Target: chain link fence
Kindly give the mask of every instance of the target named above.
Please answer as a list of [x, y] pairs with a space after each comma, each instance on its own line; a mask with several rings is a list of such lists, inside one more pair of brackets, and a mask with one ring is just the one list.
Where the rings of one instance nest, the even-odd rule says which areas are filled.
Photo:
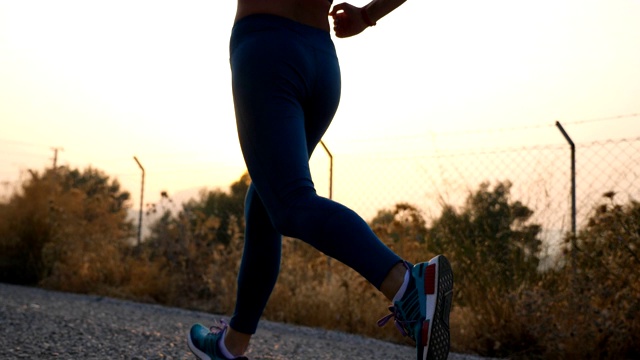
[[[564, 236], [572, 231], [572, 158], [569, 143], [533, 146], [482, 148], [461, 150], [437, 150], [422, 154], [415, 152], [408, 155], [348, 154], [333, 153], [333, 178], [330, 177], [329, 157], [316, 154], [312, 160], [312, 173], [319, 193], [327, 197], [329, 186], [332, 186], [333, 198], [353, 209], [369, 221], [382, 209], [390, 209], [397, 203], [406, 202], [419, 208], [427, 221], [439, 217], [444, 204], [462, 207], [468, 196], [478, 190], [481, 183], [488, 182], [493, 186], [499, 182], [511, 181], [511, 201], [520, 201], [534, 211], [532, 221], [542, 226], [541, 238], [551, 253], [556, 252]], [[578, 231], [585, 226], [596, 205], [602, 202], [604, 193], [613, 192], [617, 203], [625, 203], [633, 199], [640, 200], [640, 137], [575, 144], [576, 210], [575, 216]], [[552, 134], [562, 139], [561, 134]]]

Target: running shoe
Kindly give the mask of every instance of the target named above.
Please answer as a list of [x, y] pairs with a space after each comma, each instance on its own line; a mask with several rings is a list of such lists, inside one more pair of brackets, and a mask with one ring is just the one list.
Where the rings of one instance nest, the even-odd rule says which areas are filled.
[[228, 327], [228, 323], [221, 321], [220, 323], [208, 328], [200, 324], [193, 325], [188, 336], [188, 345], [193, 354], [197, 357], [202, 360], [248, 360], [248, 357], [237, 357], [233, 359], [230, 359], [221, 354], [219, 348], [219, 343]]
[[449, 314], [451, 309], [453, 290], [453, 272], [447, 259], [443, 255], [439, 255], [427, 262], [419, 263], [412, 267], [405, 263], [406, 268], [412, 272], [407, 289], [401, 300], [395, 302], [388, 309], [392, 312], [378, 321], [378, 326], [383, 326], [393, 317], [396, 326], [404, 336], [408, 336], [416, 342], [417, 360], [443, 360], [448, 357], [450, 346]]

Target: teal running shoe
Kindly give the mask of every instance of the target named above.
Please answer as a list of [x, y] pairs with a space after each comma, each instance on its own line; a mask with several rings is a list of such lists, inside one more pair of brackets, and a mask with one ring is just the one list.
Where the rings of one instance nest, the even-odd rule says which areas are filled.
[[452, 304], [453, 286], [453, 272], [449, 262], [444, 256], [439, 255], [427, 262], [419, 263], [412, 267], [406, 263], [407, 269], [411, 271], [411, 275], [407, 289], [401, 300], [395, 302], [389, 309], [391, 313], [378, 321], [378, 326], [383, 326], [393, 317], [396, 326], [404, 336], [408, 336], [416, 342], [417, 360], [442, 360], [447, 359], [450, 348], [450, 337], [449, 316]]
[[193, 354], [201, 360], [250, 360], [246, 357], [237, 357], [233, 359], [230, 359], [221, 354], [219, 348], [219, 343], [228, 327], [228, 323], [221, 321], [220, 323], [208, 328], [200, 324], [196, 324], [192, 326], [188, 337], [188, 345]]

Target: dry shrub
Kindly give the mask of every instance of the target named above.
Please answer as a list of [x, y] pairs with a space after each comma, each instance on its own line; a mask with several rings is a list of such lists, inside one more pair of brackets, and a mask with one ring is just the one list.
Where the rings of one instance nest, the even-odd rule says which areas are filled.
[[27, 283], [32, 282], [62, 290], [81, 292], [92, 292], [103, 283], [116, 287], [120, 286], [121, 269], [119, 262], [132, 226], [126, 219], [128, 193], [120, 191], [118, 181], [112, 181], [100, 171], [89, 168], [82, 172], [62, 167], [54, 170], [50, 169], [41, 174], [31, 172], [32, 177], [22, 185], [21, 191], [14, 193], [8, 203], [2, 206], [6, 211], [6, 216], [2, 218], [0, 247], [3, 251], [2, 257], [13, 256], [17, 259], [17, 268], [27, 274]]
[[2, 213], [0, 220], [0, 261], [2, 265], [1, 281], [23, 284], [37, 284], [45, 270], [43, 265], [41, 252], [44, 245], [50, 239], [52, 230], [49, 219], [49, 194], [52, 188], [51, 184], [47, 182], [34, 181], [29, 184], [24, 184], [21, 195], [14, 195], [9, 202], [1, 205]]
[[[524, 319], [520, 298], [527, 290], [522, 289], [508, 292], [491, 285], [490, 279], [485, 280], [469, 286], [465, 301], [467, 305], [455, 307], [452, 311], [451, 318], [452, 347], [457, 351], [476, 353], [484, 356], [518, 358], [524, 357], [535, 358], [542, 350], [530, 328], [530, 323]], [[524, 313], [528, 316], [533, 315], [528, 308]]]
[[171, 276], [165, 262], [161, 260], [153, 261], [147, 261], [144, 256], [137, 256], [132, 255], [124, 257], [121, 265], [125, 270], [125, 276], [120, 287], [116, 289], [110, 294], [105, 294], [133, 300], [154, 303], [161, 303], [165, 304], [169, 302], [168, 291], [171, 286]]
[[632, 201], [629, 205], [606, 204], [598, 207], [587, 228], [580, 232], [573, 252], [568, 248], [563, 259], [564, 265], [544, 274], [538, 282], [508, 293], [493, 292], [491, 287], [473, 289], [472, 293], [477, 294], [467, 307], [454, 311], [454, 318], [465, 324], [464, 331], [454, 329], [454, 347], [490, 356], [532, 359], [564, 359], [569, 358], [592, 359], [627, 359], [638, 358], [640, 353], [640, 264], [637, 251], [640, 241], [640, 205]]
[[[607, 202], [596, 207], [595, 212], [589, 221], [587, 228], [581, 231], [577, 239], [575, 252], [567, 251], [568, 267], [565, 271], [566, 280], [563, 289], [567, 294], [562, 300], [569, 304], [569, 309], [575, 311], [571, 316], [581, 325], [565, 324], [566, 333], [571, 334], [566, 345], [568, 353], [598, 358], [623, 358], [640, 357], [640, 203], [633, 201], [624, 205], [615, 204], [612, 193], [607, 193]], [[589, 352], [585, 351], [585, 342], [593, 345]]]
[[165, 272], [164, 278], [166, 282], [162, 292], [162, 302], [168, 305], [226, 314], [232, 311], [235, 299], [236, 281], [243, 244], [238, 231], [233, 232], [227, 245], [217, 242], [215, 234], [220, 222], [215, 216], [205, 214], [200, 211], [181, 212], [176, 218], [167, 213], [156, 223], [151, 237], [141, 245], [143, 262], [154, 264]]
[[545, 346], [549, 355], [558, 358], [563, 357], [609, 359], [640, 358], [640, 259], [637, 254], [640, 244], [640, 203], [633, 201], [625, 205], [616, 205], [611, 194], [608, 202], [597, 207], [586, 228], [578, 234], [573, 250], [570, 246], [565, 253], [565, 266], [560, 272], [548, 274], [543, 284], [534, 290], [536, 295], [523, 299], [528, 305], [548, 314], [548, 321], [538, 326], [536, 334]]
[[[47, 272], [41, 280], [41, 285], [59, 290], [83, 293], [106, 293], [122, 287], [126, 276], [126, 267], [122, 266], [124, 254], [128, 247], [127, 240], [130, 228], [125, 225], [126, 212], [124, 208], [114, 210], [112, 194], [105, 189], [95, 190], [91, 184], [87, 189], [70, 186], [66, 191], [64, 179], [60, 190], [56, 191], [48, 209], [52, 236], [42, 249], [42, 261]], [[101, 174], [89, 172], [87, 177], [93, 177], [89, 181], [100, 180]]]

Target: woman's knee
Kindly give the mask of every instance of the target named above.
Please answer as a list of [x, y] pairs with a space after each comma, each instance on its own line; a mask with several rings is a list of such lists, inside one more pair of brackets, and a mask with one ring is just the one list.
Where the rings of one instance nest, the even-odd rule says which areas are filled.
[[294, 198], [278, 211], [272, 214], [272, 222], [277, 231], [284, 236], [295, 237], [299, 238], [303, 236], [305, 232], [315, 227], [315, 223], [321, 220], [324, 206], [322, 202], [322, 198], [317, 195], [314, 191], [305, 191]]

